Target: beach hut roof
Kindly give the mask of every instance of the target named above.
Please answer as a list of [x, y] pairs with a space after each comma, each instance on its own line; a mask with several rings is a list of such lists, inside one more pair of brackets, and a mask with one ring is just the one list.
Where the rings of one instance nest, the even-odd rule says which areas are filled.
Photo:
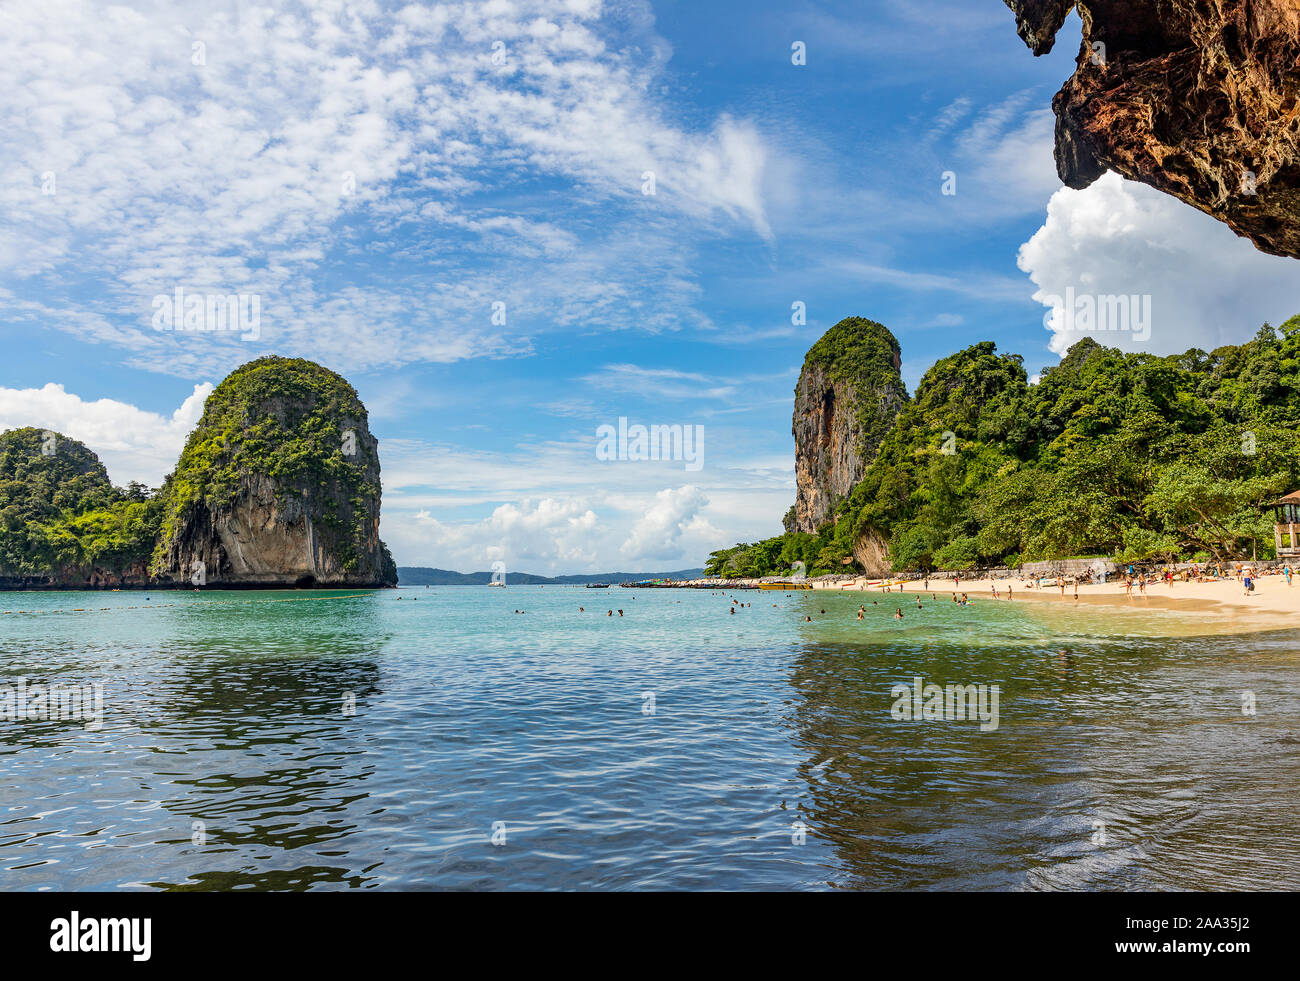
[[1300, 489], [1284, 496], [1273, 503], [1273, 506], [1282, 505], [1288, 505], [1293, 504], [1300, 505]]

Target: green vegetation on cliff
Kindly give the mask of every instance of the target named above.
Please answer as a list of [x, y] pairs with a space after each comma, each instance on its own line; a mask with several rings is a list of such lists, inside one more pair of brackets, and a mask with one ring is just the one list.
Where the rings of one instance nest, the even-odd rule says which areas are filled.
[[269, 478], [282, 509], [295, 497], [317, 523], [330, 530], [344, 570], [353, 571], [366, 548], [380, 495], [377, 449], [368, 434], [367, 413], [353, 387], [339, 375], [311, 361], [271, 356], [249, 362], [230, 374], [208, 397], [200, 422], [187, 441], [179, 461], [160, 492], [164, 510], [161, 535], [153, 560], [154, 572], [165, 572], [169, 549], [199, 506], [215, 513], [229, 507], [254, 476]]
[[906, 391], [897, 372], [901, 362], [901, 348], [893, 334], [880, 323], [859, 317], [850, 317], [842, 320], [824, 334], [810, 349], [805, 358], [805, 372], [809, 366], [821, 366], [832, 380], [847, 382], [857, 394], [857, 422], [861, 435], [859, 450], [876, 445], [888, 431], [893, 417], [884, 403], [906, 400]]
[[80, 443], [53, 432], [31, 428], [0, 433], [0, 578], [6, 585], [165, 584], [187, 583], [197, 558], [210, 582], [231, 581], [254, 584], [395, 584], [397, 569], [378, 535], [380, 488], [377, 443], [368, 430], [367, 414], [354, 389], [342, 377], [308, 360], [267, 357], [248, 363], [231, 374], [213, 391], [176, 467], [156, 493], [135, 482], [125, 489], [114, 488], [97, 456]]
[[126, 490], [113, 487], [99, 458], [84, 445], [61, 434], [33, 428], [23, 428], [0, 433], [0, 578], [85, 578], [96, 572], [119, 576], [145, 567], [153, 548], [160, 522], [160, 506], [142, 485], [132, 483]]
[[1300, 485], [1300, 315], [1276, 330], [1266, 324], [1249, 343], [1167, 357], [1122, 353], [1085, 338], [1030, 386], [1018, 355], [997, 355], [993, 343], [981, 343], [940, 360], [927, 372], [855, 488], [817, 535], [790, 534], [713, 553], [705, 569], [711, 574], [742, 576], [785, 574], [800, 560], [810, 574], [841, 571], [860, 536], [871, 532], [886, 539], [894, 569], [958, 569], [1078, 555], [1108, 555], [1126, 561], [1273, 555], [1271, 516], [1258, 505]]

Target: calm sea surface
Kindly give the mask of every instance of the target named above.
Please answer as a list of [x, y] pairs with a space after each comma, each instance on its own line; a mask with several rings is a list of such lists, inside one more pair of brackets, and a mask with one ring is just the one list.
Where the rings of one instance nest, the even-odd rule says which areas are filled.
[[[1195, 636], [1197, 615], [1070, 609], [1070, 604], [927, 601], [918, 611], [915, 595], [799, 594], [547, 587], [409, 589], [360, 594], [308, 592], [0, 593], [0, 706], [20, 685], [103, 685], [103, 727], [68, 719], [0, 720], [0, 889], [42, 889], [1300, 889], [1300, 632]], [[999, 728], [984, 733], [978, 721], [894, 719], [892, 687], [919, 677], [932, 684], [999, 685]], [[753, 605], [729, 615], [732, 599]]]

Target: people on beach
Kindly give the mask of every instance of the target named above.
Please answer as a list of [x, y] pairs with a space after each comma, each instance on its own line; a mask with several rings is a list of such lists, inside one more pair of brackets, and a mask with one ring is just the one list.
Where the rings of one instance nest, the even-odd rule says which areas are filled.
[[1284, 573], [1288, 587], [1292, 586], [1292, 579], [1293, 571], [1289, 564], [1284, 567]]

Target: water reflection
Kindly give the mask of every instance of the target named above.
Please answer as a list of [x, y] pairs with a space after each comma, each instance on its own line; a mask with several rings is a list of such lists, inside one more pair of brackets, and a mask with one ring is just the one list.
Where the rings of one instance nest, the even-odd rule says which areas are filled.
[[[1300, 869], [1300, 849], [1292, 838], [1300, 764], [1289, 747], [1297, 696], [1292, 665], [1269, 658], [1269, 650], [1290, 640], [1266, 636], [1254, 638], [1203, 638], [1192, 644], [1146, 639], [1115, 641], [1073, 638], [1068, 648], [967, 646], [885, 642], [857, 646], [804, 644], [795, 661], [790, 680], [802, 699], [791, 716], [806, 762], [799, 769], [808, 791], [799, 807], [814, 834], [832, 842], [844, 866], [838, 887], [878, 889], [1115, 889], [1294, 888]], [[1001, 690], [1000, 727], [993, 733], [963, 721], [898, 721], [890, 716], [891, 686], [918, 676], [943, 684], [998, 684]], [[1269, 713], [1243, 716], [1241, 692], [1253, 685], [1272, 693]]]

